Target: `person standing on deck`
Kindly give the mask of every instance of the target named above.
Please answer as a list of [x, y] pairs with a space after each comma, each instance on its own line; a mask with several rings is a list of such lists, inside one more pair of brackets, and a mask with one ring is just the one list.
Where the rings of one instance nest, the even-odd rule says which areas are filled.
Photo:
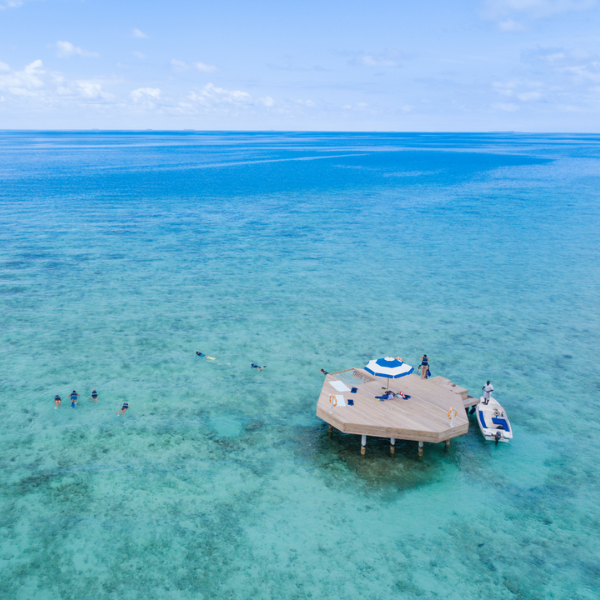
[[491, 397], [491, 392], [495, 391], [493, 387], [490, 382], [491, 381], [487, 381], [486, 385], [482, 386], [483, 394], [484, 404], [488, 404]]
[[429, 368], [429, 361], [428, 357], [425, 353], [421, 358], [421, 363], [420, 367], [421, 371], [421, 379], [427, 379], [428, 375], [427, 375]]

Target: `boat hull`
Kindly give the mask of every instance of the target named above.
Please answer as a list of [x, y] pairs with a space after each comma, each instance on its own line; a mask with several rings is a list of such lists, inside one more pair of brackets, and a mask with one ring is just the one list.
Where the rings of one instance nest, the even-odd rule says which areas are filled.
[[477, 421], [482, 434], [487, 441], [508, 443], [513, 438], [512, 428], [505, 412], [503, 408], [495, 399], [491, 398], [486, 403], [483, 396], [476, 408]]

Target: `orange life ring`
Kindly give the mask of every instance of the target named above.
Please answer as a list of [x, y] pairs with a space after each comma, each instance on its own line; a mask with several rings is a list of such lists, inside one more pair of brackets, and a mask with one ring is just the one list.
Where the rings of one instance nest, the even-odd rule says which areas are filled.
[[454, 411], [454, 417], [458, 416], [457, 415], [457, 409], [456, 409], [452, 407], [448, 412], [448, 415], [447, 415], [449, 419], [452, 419], [452, 415], [451, 417], [452, 411]]
[[333, 407], [337, 406], [338, 402], [337, 398], [335, 395], [331, 394], [329, 396], [329, 401], [332, 405]]
[[396, 361], [397, 360], [401, 362], [404, 362], [402, 358], [398, 357], [396, 357]]

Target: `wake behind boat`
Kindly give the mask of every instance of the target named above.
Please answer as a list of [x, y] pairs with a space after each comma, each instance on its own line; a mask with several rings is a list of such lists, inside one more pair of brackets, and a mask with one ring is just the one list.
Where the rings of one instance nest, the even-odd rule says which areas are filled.
[[485, 399], [483, 396], [476, 408], [478, 424], [485, 439], [489, 441], [502, 442], [508, 442], [513, 436], [511, 427], [507, 416], [502, 406], [494, 398]]

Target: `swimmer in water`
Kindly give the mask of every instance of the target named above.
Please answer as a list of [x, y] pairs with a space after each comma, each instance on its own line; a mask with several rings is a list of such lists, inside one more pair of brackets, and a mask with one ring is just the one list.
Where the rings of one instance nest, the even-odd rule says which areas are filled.
[[92, 401], [97, 403], [98, 394], [96, 390], [94, 389], [91, 394], [90, 396], [92, 399]]
[[198, 357], [205, 358], [212, 361], [217, 360], [213, 357], [211, 357], [198, 351], [196, 351], [196, 354]]
[[71, 402], [71, 406], [72, 408], [76, 408], [79, 395], [74, 389], [73, 391], [70, 395]]
[[115, 414], [119, 416], [125, 414], [126, 410], [130, 407], [129, 406], [127, 402], [124, 402], [120, 411]]
[[60, 408], [61, 404], [61, 399], [59, 395], [55, 395], [54, 402], [55, 400], [55, 409], [56, 409]]
[[253, 363], [251, 363], [251, 368], [258, 369], [256, 370], [261, 371], [265, 369], [266, 367], [267, 366], [262, 366], [262, 367]]
[[321, 369], [321, 373], [325, 375], [328, 375], [329, 373], [323, 369]]

